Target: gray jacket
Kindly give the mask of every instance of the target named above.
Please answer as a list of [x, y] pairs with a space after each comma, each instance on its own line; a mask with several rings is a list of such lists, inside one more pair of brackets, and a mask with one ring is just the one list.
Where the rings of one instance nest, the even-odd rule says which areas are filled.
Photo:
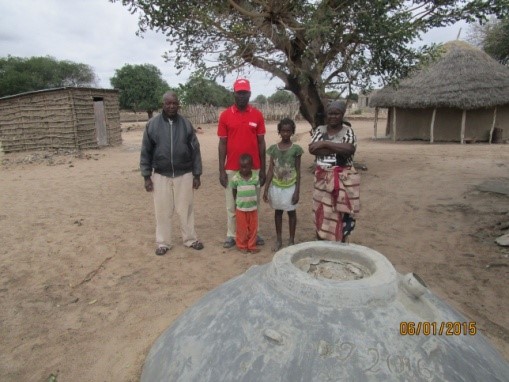
[[141, 176], [146, 177], [151, 175], [153, 171], [159, 174], [170, 177], [175, 177], [183, 175], [190, 172], [195, 176], [200, 176], [202, 172], [202, 166], [200, 146], [191, 122], [181, 115], [177, 115], [173, 120], [169, 119], [163, 112], [149, 120], [146, 126], [143, 136], [140, 159]]

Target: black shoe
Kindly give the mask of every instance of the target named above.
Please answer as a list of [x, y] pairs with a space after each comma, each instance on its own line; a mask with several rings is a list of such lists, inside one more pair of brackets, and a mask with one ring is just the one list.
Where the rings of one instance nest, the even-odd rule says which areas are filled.
[[170, 248], [164, 247], [159, 247], [155, 250], [155, 254], [158, 256], [161, 256], [166, 254], [169, 249]]
[[232, 237], [227, 237], [224, 243], [223, 244], [223, 248], [231, 248], [236, 245], [235, 240], [233, 237]]

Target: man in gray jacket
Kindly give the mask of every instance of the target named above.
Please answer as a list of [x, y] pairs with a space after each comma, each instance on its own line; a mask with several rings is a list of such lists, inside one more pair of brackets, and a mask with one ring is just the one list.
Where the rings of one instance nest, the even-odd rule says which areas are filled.
[[147, 192], [153, 192], [156, 222], [156, 255], [163, 255], [172, 247], [172, 229], [171, 218], [175, 210], [179, 218], [182, 237], [185, 246], [198, 250], [203, 249], [203, 244], [198, 240], [194, 225], [194, 211], [193, 204], [194, 190], [199, 188], [202, 169], [200, 146], [193, 127], [189, 120], [178, 114], [179, 102], [177, 95], [173, 92], [166, 92], [163, 97], [163, 112], [148, 121], [143, 136], [140, 160], [141, 175], [145, 178], [145, 188]]

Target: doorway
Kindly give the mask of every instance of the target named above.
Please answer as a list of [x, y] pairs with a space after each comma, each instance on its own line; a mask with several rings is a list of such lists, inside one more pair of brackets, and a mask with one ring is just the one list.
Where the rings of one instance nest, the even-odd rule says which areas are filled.
[[102, 97], [93, 97], [94, 106], [95, 126], [96, 138], [98, 146], [108, 146], [108, 136], [106, 128], [106, 123], [104, 109], [104, 103]]

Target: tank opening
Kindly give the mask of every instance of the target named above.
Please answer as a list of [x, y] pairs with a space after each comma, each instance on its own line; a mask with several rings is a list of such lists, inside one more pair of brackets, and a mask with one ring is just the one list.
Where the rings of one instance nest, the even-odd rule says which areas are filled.
[[371, 275], [371, 271], [366, 267], [358, 263], [350, 261], [345, 259], [341, 260], [312, 257], [305, 257], [298, 260], [294, 263], [299, 269], [311, 275], [317, 279], [325, 279], [345, 281], [356, 280], [362, 279]]
[[415, 273], [413, 273], [414, 278], [423, 286], [427, 288], [427, 286], [423, 279]]

